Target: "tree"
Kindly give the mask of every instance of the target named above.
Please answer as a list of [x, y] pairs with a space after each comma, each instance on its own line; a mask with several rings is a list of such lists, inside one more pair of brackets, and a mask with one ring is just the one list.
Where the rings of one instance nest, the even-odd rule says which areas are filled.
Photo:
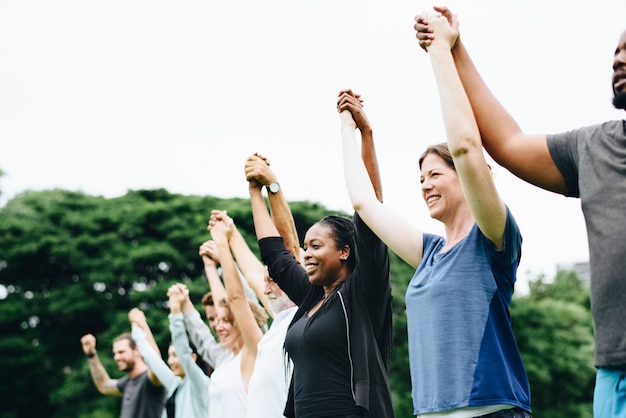
[[[10, 200], [0, 211], [0, 282], [7, 290], [7, 297], [0, 301], [0, 356], [6, 360], [2, 369], [11, 380], [0, 388], [0, 401], [3, 417], [87, 417], [112, 418], [119, 415], [119, 399], [101, 396], [92, 384], [79, 340], [87, 332], [96, 335], [101, 359], [112, 377], [121, 377], [110, 353], [113, 337], [130, 329], [126, 313], [133, 307], [140, 307], [146, 314], [162, 352], [166, 352], [170, 337], [167, 324], [166, 289], [175, 282], [184, 281], [190, 288], [192, 298], [198, 305], [207, 288], [197, 247], [209, 237], [206, 227], [211, 209], [226, 209], [251, 248], [259, 255], [249, 201], [243, 198], [223, 199], [206, 196], [183, 196], [158, 189], [131, 191], [121, 197], [109, 199], [62, 190], [25, 193]], [[570, 273], [562, 272], [551, 282], [541, 277], [531, 283], [531, 295], [514, 299], [511, 308], [514, 328], [530, 380], [535, 416], [551, 418], [570, 417], [590, 418], [593, 381], [593, 340], [587, 290]], [[412, 416], [411, 382], [409, 374], [404, 293], [414, 271], [391, 252], [390, 256], [394, 323], [394, 350], [389, 366], [389, 378], [396, 416]], [[301, 239], [312, 224], [333, 211], [311, 202], [289, 202]]]
[[514, 299], [511, 305], [511, 312], [513, 327], [525, 365], [530, 383], [532, 404], [534, 415], [549, 418], [559, 418], [572, 417], [583, 418], [592, 417], [592, 400], [595, 372], [593, 361], [593, 337], [592, 318], [588, 305], [589, 295], [579, 278], [572, 272], [560, 272], [551, 284], [542, 275], [530, 284], [531, 294], [527, 297]]

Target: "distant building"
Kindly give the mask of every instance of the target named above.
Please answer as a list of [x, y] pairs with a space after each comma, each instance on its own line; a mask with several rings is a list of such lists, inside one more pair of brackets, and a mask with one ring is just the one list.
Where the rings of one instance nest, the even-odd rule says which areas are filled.
[[575, 273], [581, 280], [585, 286], [589, 287], [590, 283], [590, 270], [588, 262], [577, 262], [575, 263], [562, 263], [556, 265], [557, 273], [563, 271], [571, 271]]

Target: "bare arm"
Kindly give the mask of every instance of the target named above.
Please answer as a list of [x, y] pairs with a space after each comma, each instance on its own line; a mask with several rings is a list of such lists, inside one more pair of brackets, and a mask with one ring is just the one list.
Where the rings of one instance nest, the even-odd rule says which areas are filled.
[[[284, 239], [287, 250], [294, 255], [299, 262], [303, 265], [303, 260], [301, 255], [299, 239], [293, 217], [281, 187], [276, 193], [268, 192], [268, 199], [270, 207], [272, 220], [280, 235]], [[246, 179], [249, 181], [255, 181], [262, 186], [266, 186], [279, 180], [271, 169], [269, 160], [257, 153], [249, 157], [245, 164]]]
[[258, 240], [269, 237], [279, 237], [280, 235], [276, 227], [272, 221], [271, 217], [262, 194], [261, 186], [256, 180], [251, 180], [249, 183], [249, 192], [255, 230]]
[[450, 49], [457, 37], [456, 25], [452, 26], [444, 16], [430, 18], [430, 22], [436, 36], [428, 50], [439, 93], [444, 123], [447, 134], [448, 147], [452, 156], [466, 200], [481, 231], [500, 249], [503, 244], [503, 237], [506, 224], [506, 208], [499, 196], [492, 178], [490, 170], [484, 157], [480, 135], [471, 107], [456, 70]]
[[[360, 153], [355, 132], [357, 124], [353, 115], [362, 113], [360, 100], [352, 94], [341, 91], [337, 109], [340, 113], [345, 181], [353, 207], [373, 232], [407, 263], [413, 267], [417, 267], [422, 257], [422, 233], [379, 201], [379, 197], [382, 197], [382, 192], [379, 187], [379, 194], [375, 190], [375, 184], [380, 182], [379, 178], [375, 152], [371, 150], [364, 153], [362, 149], [368, 146], [367, 139], [363, 142]], [[368, 172], [367, 166], [375, 170]]]
[[217, 245], [220, 255], [221, 264], [230, 307], [243, 338], [244, 344], [242, 348], [241, 373], [243, 380], [247, 383], [252, 373], [256, 359], [258, 343], [262, 337], [262, 332], [257, 323], [253, 313], [248, 303], [243, 285], [239, 278], [229, 244], [229, 236], [232, 232], [233, 225], [227, 225], [222, 218], [223, 213], [218, 211], [213, 211], [211, 218], [211, 233]]
[[[159, 359], [163, 359], [159, 348], [155, 340], [152, 332], [147, 322], [145, 315], [142, 311], [137, 308], [133, 308], [129, 313], [128, 318], [131, 323], [131, 327], [137, 327], [142, 329], [146, 335], [146, 340], [150, 345], [150, 346]], [[152, 383], [158, 386], [162, 384], [152, 368], [148, 368], [148, 377]]]
[[232, 218], [223, 213], [222, 218], [224, 222], [232, 226], [232, 231], [230, 235], [229, 242], [230, 248], [245, 278], [250, 286], [254, 291], [258, 299], [261, 303], [271, 315], [268, 298], [264, 291], [265, 285], [264, 279], [265, 275], [265, 267], [252, 251], [239, 231], [234, 224]]
[[213, 240], [209, 240], [200, 245], [199, 253], [202, 259], [206, 276], [213, 296], [213, 299], [216, 303], [222, 299], [227, 298], [227, 294], [221, 279], [217, 271], [217, 267], [220, 262], [219, 252], [215, 243]]
[[[545, 134], [536, 134], [532, 135], [524, 133], [514, 119], [496, 98], [490, 90], [478, 72], [459, 36], [452, 50], [453, 58], [460, 78], [472, 108], [482, 139], [485, 148], [498, 164], [503, 166], [522, 179], [533, 184], [548, 190], [565, 194], [566, 188], [564, 180], [550, 155]], [[434, 38], [432, 29], [428, 24], [428, 19], [423, 16], [416, 16], [416, 23], [417, 37], [423, 47], [430, 43]], [[453, 24], [453, 14], [445, 7], [435, 7], [435, 10], [441, 13]]]
[[152, 332], [147, 322], [144, 312], [137, 308], [134, 308], [129, 311], [128, 317], [132, 327], [137, 326], [143, 329], [146, 334], [147, 341], [149, 342], [155, 352], [158, 354], [159, 358], [163, 358], [162, 357], [160, 350], [155, 340]]
[[87, 357], [92, 379], [98, 391], [102, 394], [106, 395], [121, 396], [122, 394], [117, 387], [117, 380], [110, 378], [99, 358], [96, 349], [96, 340], [94, 336], [90, 334], [86, 334], [81, 339], [82, 348]]

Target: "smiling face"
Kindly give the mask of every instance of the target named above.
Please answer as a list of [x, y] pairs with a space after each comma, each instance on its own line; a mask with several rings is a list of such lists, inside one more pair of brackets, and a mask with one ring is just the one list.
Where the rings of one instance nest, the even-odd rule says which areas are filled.
[[128, 339], [121, 339], [113, 343], [113, 355], [114, 359], [117, 364], [119, 370], [128, 373], [132, 371], [135, 367], [136, 363], [137, 350], [131, 347]]
[[277, 314], [295, 305], [287, 295], [282, 290], [278, 285], [278, 284], [271, 279], [267, 271], [267, 267], [266, 266], [265, 279], [265, 285], [264, 292], [268, 297], [269, 306], [273, 313]]
[[185, 376], [185, 372], [178, 357], [174, 346], [170, 344], [168, 351], [168, 356], [167, 363], [170, 368], [175, 375], [184, 378]]
[[626, 30], [621, 35], [614, 55], [612, 83], [614, 95], [613, 104], [616, 108], [626, 110]]
[[420, 179], [423, 199], [426, 203], [431, 217], [440, 221], [444, 222], [447, 217], [454, 213], [459, 206], [464, 200], [463, 192], [456, 171], [438, 155], [434, 153], [429, 153], [423, 159], [421, 163], [421, 174]]
[[349, 247], [338, 248], [331, 229], [327, 225], [316, 223], [306, 233], [304, 241], [304, 262], [306, 271], [312, 284], [323, 286], [331, 286], [339, 280], [345, 278], [345, 263], [342, 258], [347, 259], [350, 253]]
[[238, 353], [243, 344], [243, 339], [241, 333], [238, 328], [234, 325], [232, 315], [229, 308], [224, 306], [216, 306], [217, 316], [217, 321], [216, 330], [221, 344], [234, 353]]

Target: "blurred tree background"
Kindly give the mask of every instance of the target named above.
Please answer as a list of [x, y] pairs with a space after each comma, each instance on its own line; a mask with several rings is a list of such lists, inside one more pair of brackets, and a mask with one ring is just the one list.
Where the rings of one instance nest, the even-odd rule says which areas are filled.
[[[0, 352], [6, 381], [0, 388], [0, 402], [3, 418], [34, 417], [80, 417], [109, 418], [119, 416], [120, 398], [100, 396], [92, 383], [79, 341], [82, 334], [91, 333], [96, 336], [100, 357], [112, 378], [122, 377], [110, 354], [114, 336], [130, 329], [126, 313], [137, 306], [145, 312], [161, 350], [165, 355], [169, 341], [165, 290], [174, 282], [184, 282], [190, 287], [192, 299], [198, 306], [202, 295], [208, 290], [198, 252], [199, 245], [210, 237], [206, 227], [211, 209], [226, 209], [254, 251], [258, 254], [249, 200], [236, 198], [229, 199], [172, 194], [163, 189], [130, 191], [124, 196], [110, 199], [57, 189], [37, 192], [26, 192], [8, 201], [0, 210]], [[574, 273], [561, 272], [554, 278], [538, 277], [532, 281], [530, 295], [515, 298], [511, 307], [514, 328], [530, 379], [534, 415], [543, 418], [592, 418], [591, 402], [595, 372], [593, 365], [593, 334], [588, 291]], [[414, 271], [392, 253], [395, 348], [390, 368], [390, 380], [397, 417], [412, 417], [404, 302], [404, 291]], [[331, 211], [312, 202], [290, 202], [301, 239], [312, 224]]]

